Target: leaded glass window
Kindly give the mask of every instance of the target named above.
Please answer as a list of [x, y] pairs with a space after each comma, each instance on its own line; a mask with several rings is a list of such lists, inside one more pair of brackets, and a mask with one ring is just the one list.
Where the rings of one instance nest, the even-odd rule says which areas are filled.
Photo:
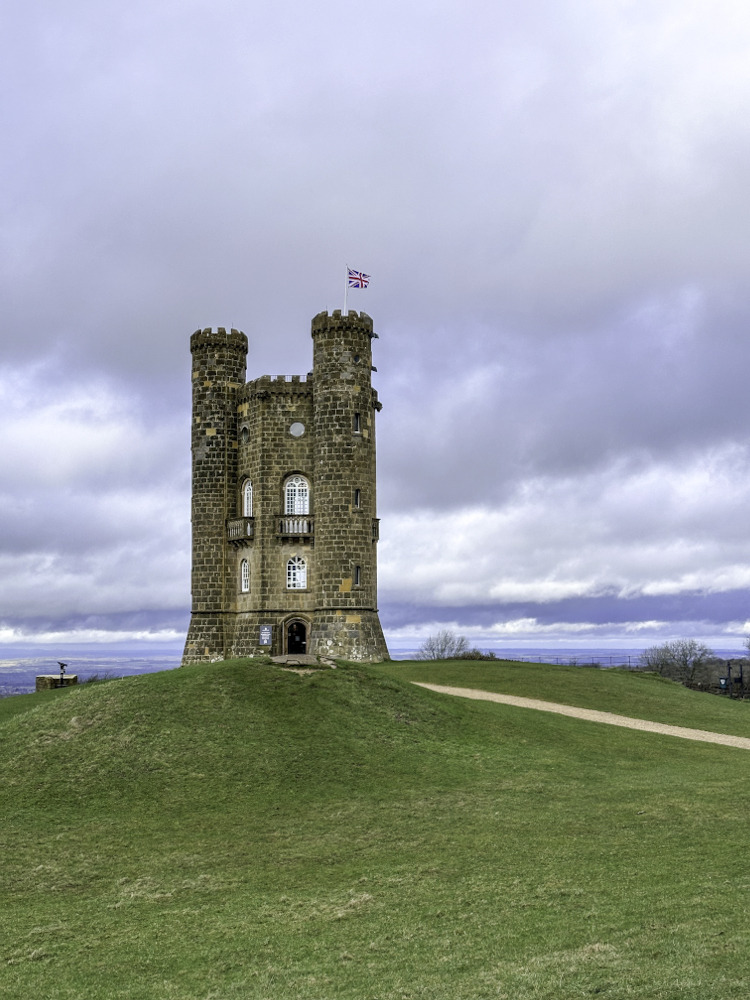
[[301, 557], [295, 556], [288, 561], [287, 566], [287, 589], [306, 589], [307, 585], [307, 568], [305, 560]]
[[307, 515], [310, 513], [309, 506], [309, 485], [307, 480], [301, 476], [297, 475], [292, 477], [286, 482], [285, 489], [285, 514], [290, 515]]

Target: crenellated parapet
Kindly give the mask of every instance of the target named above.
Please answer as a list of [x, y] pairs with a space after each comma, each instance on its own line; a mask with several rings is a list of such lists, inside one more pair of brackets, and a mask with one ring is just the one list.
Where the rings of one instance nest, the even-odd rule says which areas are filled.
[[190, 337], [190, 348], [193, 353], [201, 347], [231, 347], [239, 350], [247, 354], [248, 348], [248, 341], [245, 333], [232, 328], [228, 334], [224, 327], [218, 327], [215, 333], [212, 328], [198, 329]]
[[255, 398], [267, 398], [272, 395], [302, 396], [311, 394], [313, 389], [313, 377], [311, 373], [306, 376], [295, 375], [291, 376], [280, 375], [273, 377], [269, 375], [265, 375], [250, 381], [243, 385], [238, 394], [238, 400], [242, 402], [249, 401]]
[[326, 311], [322, 311], [313, 318], [311, 325], [311, 331], [313, 338], [318, 332], [326, 330], [358, 329], [372, 338], [378, 338], [377, 334], [373, 332], [373, 320], [366, 312], [358, 312], [349, 309], [348, 314], [343, 314], [341, 310], [336, 309], [331, 315]]

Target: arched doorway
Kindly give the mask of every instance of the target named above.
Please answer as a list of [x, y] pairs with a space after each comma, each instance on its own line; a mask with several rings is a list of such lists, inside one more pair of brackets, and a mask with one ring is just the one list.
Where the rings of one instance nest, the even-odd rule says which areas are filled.
[[307, 629], [305, 623], [298, 621], [291, 621], [287, 627], [287, 654], [305, 654], [307, 651]]

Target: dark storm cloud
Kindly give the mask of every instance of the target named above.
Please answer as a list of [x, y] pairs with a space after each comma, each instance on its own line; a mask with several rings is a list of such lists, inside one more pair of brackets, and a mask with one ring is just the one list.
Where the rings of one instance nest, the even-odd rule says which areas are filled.
[[[322, 308], [340, 308], [344, 262], [372, 273], [372, 287], [349, 302], [376, 318], [378, 389], [385, 404], [379, 427], [383, 596], [431, 608], [535, 604], [540, 623], [554, 602], [617, 595], [632, 612], [636, 595], [734, 593], [750, 584], [745, 518], [750, 489], [744, 380], [749, 351], [750, 14], [734, 3], [530, 4], [387, 2], [359, 12], [340, 1], [317, 5], [159, 0], [121, 6], [33, 1], [0, 14], [0, 72], [4, 139], [0, 160], [0, 295], [5, 472], [0, 473], [0, 610], [8, 622], [154, 613], [166, 623], [187, 603], [188, 334], [198, 326], [235, 325], [250, 335], [249, 373], [306, 372], [310, 365], [309, 319]], [[729, 615], [712, 596], [704, 617], [720, 623]], [[560, 613], [594, 622], [576, 603], [560, 605]]]
[[[728, 625], [735, 622], [744, 622], [750, 614], [750, 590], [737, 590], [714, 594], [683, 594], [652, 596], [641, 595], [625, 600], [615, 595], [548, 602], [510, 602], [476, 606], [440, 607], [440, 619], [447, 622], [458, 620], [468, 626], [490, 627], [497, 623], [533, 618], [542, 625], [548, 626], [561, 622], [587, 622], [593, 625], [626, 625], [632, 622], [671, 621], [689, 622], [701, 625], [707, 621]], [[435, 615], [435, 605], [422, 605], [399, 602], [380, 604], [381, 620], [391, 629], [420, 625]]]
[[688, 288], [657, 303], [644, 303], [639, 314], [612, 317], [610, 328], [531, 341], [508, 331], [483, 328], [439, 330], [416, 346], [393, 337], [378, 345], [378, 354], [385, 357], [384, 370], [399, 373], [389, 377], [388, 408], [381, 419], [381, 439], [400, 475], [384, 484], [392, 501], [405, 507], [415, 503], [445, 505], [501, 499], [521, 476], [584, 474], [624, 456], [634, 468], [749, 438], [750, 411], [745, 403], [750, 301], [706, 302], [704, 296]]

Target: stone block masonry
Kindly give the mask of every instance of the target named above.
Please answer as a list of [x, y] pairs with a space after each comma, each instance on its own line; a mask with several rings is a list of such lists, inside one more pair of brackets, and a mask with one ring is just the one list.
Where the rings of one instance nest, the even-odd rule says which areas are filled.
[[183, 659], [184, 664], [250, 655], [310, 654], [374, 662], [389, 658], [377, 612], [377, 542], [375, 416], [381, 405], [371, 383], [373, 327], [371, 317], [351, 311], [345, 317], [338, 311], [318, 314], [312, 321], [313, 369], [306, 377], [264, 376], [245, 383], [247, 340], [242, 332], [201, 330], [192, 335], [193, 379], [192, 617]]
[[191, 510], [192, 532], [192, 614], [183, 661], [188, 662], [224, 658], [229, 649], [231, 623], [226, 614], [233, 579], [226, 538], [226, 522], [229, 499], [236, 492], [237, 472], [237, 437], [236, 426], [237, 392], [245, 383], [247, 339], [242, 332], [220, 328], [214, 334], [210, 328], [195, 332], [191, 337], [192, 367], [192, 499]]
[[78, 684], [78, 675], [73, 674], [67, 675], [52, 674], [48, 675], [36, 675], [35, 692], [73, 686]]

